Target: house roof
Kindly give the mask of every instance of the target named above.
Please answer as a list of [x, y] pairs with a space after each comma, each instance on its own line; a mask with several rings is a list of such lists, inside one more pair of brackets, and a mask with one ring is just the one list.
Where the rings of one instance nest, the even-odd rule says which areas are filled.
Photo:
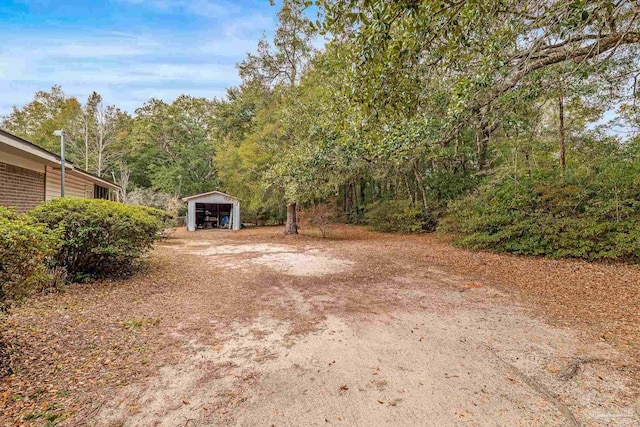
[[[8, 132], [4, 130], [0, 129], [0, 146], [8, 147], [9, 151], [22, 156], [49, 166], [56, 166], [61, 167], [62, 161], [60, 156], [42, 148], [31, 142]], [[65, 159], [65, 167], [70, 173], [79, 175], [95, 183], [114, 189], [121, 188], [117, 184], [88, 172], [82, 169]]]
[[214, 194], [218, 194], [232, 199], [235, 200], [239, 200], [239, 199], [226, 193], [214, 190], [209, 192], [203, 193], [198, 194], [182, 198], [183, 201], [186, 201]]

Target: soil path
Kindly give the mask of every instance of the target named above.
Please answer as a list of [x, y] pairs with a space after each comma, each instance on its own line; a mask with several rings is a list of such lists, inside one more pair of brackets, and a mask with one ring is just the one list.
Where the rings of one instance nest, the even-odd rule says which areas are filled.
[[[430, 245], [420, 238], [381, 235], [345, 226], [334, 231], [334, 239], [319, 239], [311, 236], [283, 237], [280, 228], [263, 228], [232, 233], [223, 231], [178, 232], [155, 249], [148, 271], [129, 281], [79, 289], [44, 298], [12, 316], [14, 339], [36, 352], [44, 329], [48, 335], [49, 348], [57, 349], [59, 371], [48, 370], [49, 392], [55, 391], [61, 410], [41, 408], [39, 414], [64, 414], [59, 419], [66, 425], [144, 426], [238, 425], [243, 426], [353, 425], [514, 426], [640, 426], [636, 348], [623, 345], [628, 324], [614, 330], [615, 339], [603, 339], [600, 329], [553, 317], [553, 303], [542, 306], [537, 294], [522, 287], [513, 292], [487, 274], [471, 274], [451, 260], [438, 260], [448, 252], [478, 262], [474, 255], [435, 241]], [[10, 386], [16, 394], [23, 378], [34, 378], [44, 361], [34, 357], [34, 363], [17, 374]], [[66, 376], [82, 376], [84, 382], [63, 385]], [[24, 335], [35, 328], [35, 343], [26, 344]], [[639, 272], [629, 267], [626, 278]], [[78, 367], [69, 362], [73, 353]], [[572, 270], [573, 263], [558, 268]], [[65, 349], [73, 342], [74, 352]]]

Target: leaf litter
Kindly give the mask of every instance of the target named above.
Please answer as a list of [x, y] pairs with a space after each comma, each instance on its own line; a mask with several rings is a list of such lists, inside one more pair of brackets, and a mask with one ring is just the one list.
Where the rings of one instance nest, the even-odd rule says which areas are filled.
[[[466, 251], [452, 246], [447, 239], [437, 235], [393, 235], [374, 233], [358, 227], [340, 226], [329, 239], [318, 240], [311, 236], [283, 237], [280, 229], [256, 229], [224, 235], [225, 244], [283, 245], [286, 251], [266, 249], [266, 254], [305, 253], [310, 245], [350, 266], [339, 274], [313, 277], [314, 289], [308, 287], [310, 277], [283, 276], [283, 271], [258, 268], [224, 269], [224, 256], [252, 257], [239, 250], [224, 254], [212, 250], [200, 256], [189, 256], [175, 247], [188, 247], [197, 238], [179, 230], [167, 245], [159, 244], [145, 268], [129, 280], [109, 281], [72, 286], [64, 293], [36, 297], [5, 318], [4, 336], [9, 346], [14, 374], [2, 381], [0, 422], [10, 425], [82, 424], [92, 419], [113, 396], [114, 392], [156, 376], [163, 366], [174, 366], [184, 361], [189, 343], [195, 340], [200, 345], [220, 348], [233, 325], [246, 325], [265, 313], [274, 319], [288, 322], [290, 338], [304, 336], [318, 329], [327, 315], [371, 315], [397, 309], [421, 309], [420, 302], [414, 301], [411, 287], [396, 277], [437, 279], [441, 286], [449, 286], [473, 295], [488, 289], [495, 290], [495, 298], [516, 298], [545, 320], [582, 331], [590, 339], [608, 342], [636, 362], [618, 366], [638, 381], [640, 361], [640, 268], [634, 265], [592, 263], [570, 260], [555, 260]], [[225, 402], [212, 403], [199, 409], [203, 413], [242, 402], [232, 391]], [[304, 297], [310, 309], [300, 312], [291, 304], [288, 286]], [[566, 382], [577, 375], [574, 359], [567, 359]], [[397, 281], [394, 295], [380, 284], [387, 278]], [[202, 256], [221, 257], [203, 267]], [[254, 363], [267, 363], [264, 355], [254, 354]], [[239, 377], [250, 384], [257, 380], [253, 374]], [[131, 403], [132, 413], [140, 409]], [[226, 375], [224, 370], [212, 375]]]

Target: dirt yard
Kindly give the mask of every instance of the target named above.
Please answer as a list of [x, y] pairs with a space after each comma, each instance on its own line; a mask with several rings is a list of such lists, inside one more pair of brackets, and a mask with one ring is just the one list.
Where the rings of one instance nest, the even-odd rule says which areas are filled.
[[436, 235], [402, 236], [373, 233], [357, 227], [340, 226], [325, 240], [314, 234], [284, 237], [281, 228], [261, 228], [232, 232], [215, 230], [190, 233], [180, 230], [153, 250], [146, 268], [130, 280], [74, 286], [62, 294], [40, 296], [10, 315], [5, 336], [12, 346], [15, 374], [3, 383], [1, 425], [176, 426], [227, 425], [252, 426], [403, 426], [640, 426], [640, 267], [525, 258], [459, 250]]

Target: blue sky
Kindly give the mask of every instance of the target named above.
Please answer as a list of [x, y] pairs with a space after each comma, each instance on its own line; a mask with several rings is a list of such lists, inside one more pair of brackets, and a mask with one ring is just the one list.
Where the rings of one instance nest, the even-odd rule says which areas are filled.
[[82, 103], [93, 90], [103, 95], [105, 102], [132, 112], [146, 100], [153, 97], [170, 101], [182, 93], [211, 98], [223, 96], [226, 88], [239, 83], [235, 64], [256, 47], [257, 42], [264, 32], [270, 37], [275, 29], [278, 7], [271, 7], [268, 0], [56, 0], [0, 0], [0, 95], [0, 116], [9, 113], [13, 104], [20, 106], [30, 101], [37, 90], [46, 90], [58, 83], [68, 95], [76, 96]]

